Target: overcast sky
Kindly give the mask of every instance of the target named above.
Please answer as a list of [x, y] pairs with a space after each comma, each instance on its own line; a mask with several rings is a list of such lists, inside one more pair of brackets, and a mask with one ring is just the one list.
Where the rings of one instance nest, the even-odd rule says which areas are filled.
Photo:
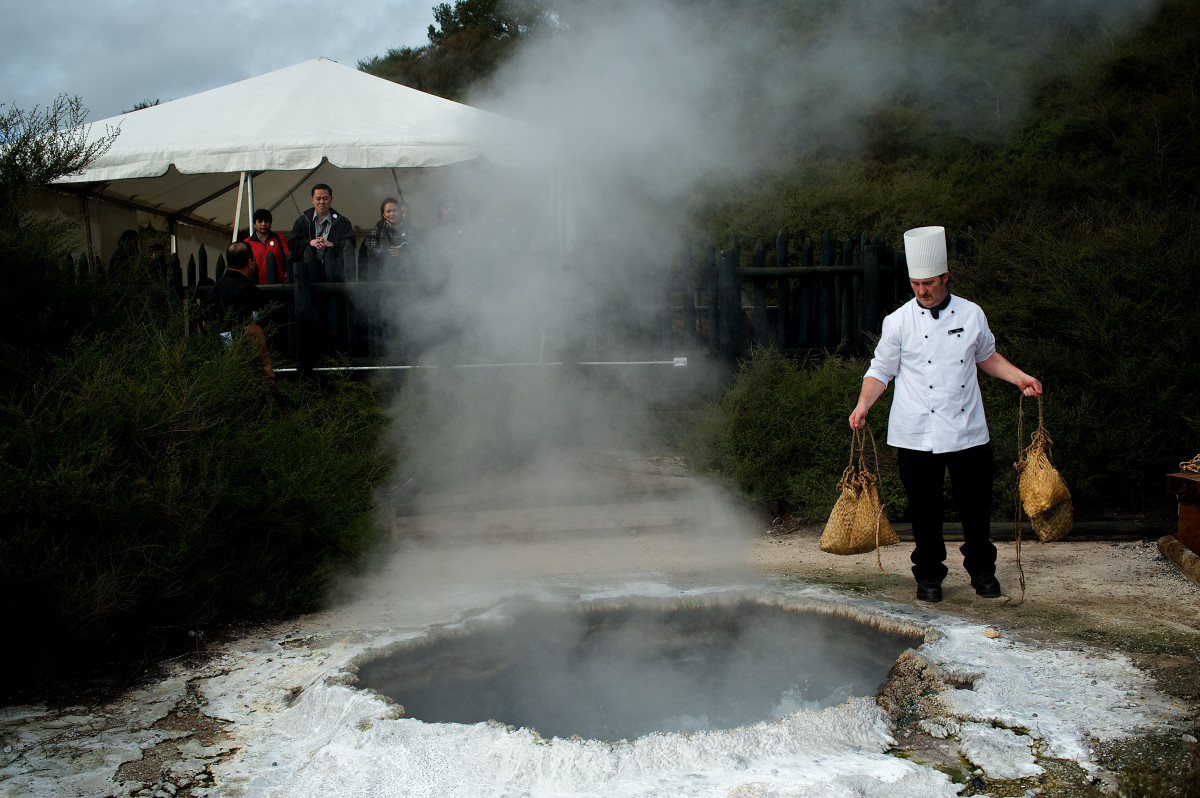
[[359, 60], [385, 55], [389, 48], [425, 45], [435, 0], [342, 0], [336, 3], [317, 3], [304, 0], [209, 0], [200, 3], [171, 0], [41, 0], [37, 2], [6, 3], [4, 23], [5, 45], [0, 51], [0, 103], [28, 109], [48, 103], [60, 94], [79, 95], [94, 121], [116, 115], [146, 99], [172, 100], [322, 56], [354, 68]]

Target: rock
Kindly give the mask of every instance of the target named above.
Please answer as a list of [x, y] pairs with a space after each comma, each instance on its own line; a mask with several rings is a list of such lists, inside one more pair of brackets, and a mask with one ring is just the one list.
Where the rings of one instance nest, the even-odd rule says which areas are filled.
[[946, 739], [958, 733], [960, 726], [958, 720], [952, 717], [939, 717], [937, 718], [924, 718], [918, 721], [917, 725], [927, 734], [936, 739]]
[[1011, 730], [986, 724], [973, 722], [962, 724], [959, 734], [959, 747], [963, 756], [985, 773], [988, 778], [1008, 781], [1041, 775], [1045, 771], [1037, 762], [1029, 746], [1033, 741], [1030, 737], [1016, 734]]

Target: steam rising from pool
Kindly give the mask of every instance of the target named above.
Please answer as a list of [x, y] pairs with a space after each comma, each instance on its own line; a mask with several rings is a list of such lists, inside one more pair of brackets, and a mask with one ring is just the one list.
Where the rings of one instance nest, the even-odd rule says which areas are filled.
[[883, 630], [850, 618], [744, 601], [727, 605], [669, 608], [631, 604], [572, 611], [561, 606], [531, 605], [500, 620], [473, 623], [470, 628], [405, 644], [393, 653], [360, 665], [359, 686], [376, 690], [403, 705], [407, 716], [430, 722], [474, 723], [494, 720], [511, 726], [532, 728], [543, 736], [630, 740], [654, 732], [688, 732], [737, 727], [776, 719], [801, 709], [818, 709], [843, 703], [850, 697], [873, 695], [898, 655], [921, 638]]

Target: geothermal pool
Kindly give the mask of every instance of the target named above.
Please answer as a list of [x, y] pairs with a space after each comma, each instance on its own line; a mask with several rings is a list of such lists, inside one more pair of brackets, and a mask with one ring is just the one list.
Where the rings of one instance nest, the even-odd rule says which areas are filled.
[[800, 709], [818, 709], [843, 703], [850, 697], [873, 697], [901, 651], [921, 643], [922, 634], [893, 632], [835, 613], [793, 610], [745, 599], [732, 603], [683, 602], [675, 605], [643, 601], [578, 608], [552, 604], [514, 605], [507, 615], [399, 645], [365, 660], [359, 668], [358, 687], [376, 691], [403, 706], [404, 716], [428, 722], [477, 723], [491, 721], [535, 731], [543, 737], [631, 740], [656, 732], [688, 732], [733, 728], [780, 718]]

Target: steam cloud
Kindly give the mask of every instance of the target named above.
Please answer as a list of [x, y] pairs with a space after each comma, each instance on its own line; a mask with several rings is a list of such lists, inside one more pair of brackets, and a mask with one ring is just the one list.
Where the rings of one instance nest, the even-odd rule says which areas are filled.
[[[397, 476], [467, 503], [476, 488], [513, 492], [517, 485], [567, 493], [594, 482], [588, 454], [634, 446], [653, 430], [642, 389], [659, 381], [657, 376], [628, 383], [614, 370], [572, 368], [584, 352], [600, 352], [611, 361], [646, 356], [626, 331], [646, 328], [648, 307], [662, 301], [653, 277], [673, 265], [686, 223], [686, 203], [698, 188], [762, 173], [798, 147], [852, 148], [859, 144], [863, 120], [890, 98], [940, 107], [973, 135], [1003, 133], [1022, 120], [1041, 66], [1053, 61], [1055, 36], [1064, 31], [1123, 31], [1155, 10], [1156, 0], [1028, 0], [1024, 2], [945, 2], [910, 0], [774, 4], [797, 25], [780, 26], [754, 12], [735, 14], [714, 4], [638, 0], [618, 3], [565, 3], [554, 35], [529, 40], [474, 104], [534, 124], [554, 135], [561, 156], [552, 167], [472, 169], [443, 189], [460, 202], [460, 223], [437, 244], [447, 253], [420, 302], [385, 297], [401, 325], [433, 332], [410, 351], [415, 362], [442, 367], [418, 373], [395, 412], [398, 427], [405, 431], [407, 457]], [[452, 365], [516, 362], [542, 365], [454, 371]], [[431, 208], [413, 207], [418, 224], [431, 224]], [[782, 34], [783, 28], [809, 30], [799, 39]]]

